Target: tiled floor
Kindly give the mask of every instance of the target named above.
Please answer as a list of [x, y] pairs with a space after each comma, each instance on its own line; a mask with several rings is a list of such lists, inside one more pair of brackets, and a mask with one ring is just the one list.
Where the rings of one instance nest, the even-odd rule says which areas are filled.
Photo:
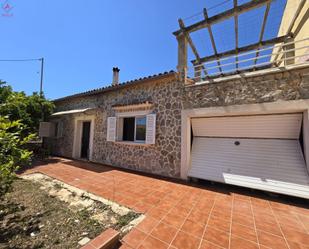
[[38, 165], [24, 173], [41, 172], [70, 184], [98, 195], [115, 201], [139, 212], [145, 213], [146, 217], [139, 225], [123, 238], [123, 248], [186, 249], [215, 249], [219, 248], [256, 249], [276, 248], [281, 249], [288, 248], [292, 249], [309, 248], [309, 210], [308, 202], [300, 199], [285, 197], [272, 197], [248, 190], [224, 185], [188, 185], [141, 175], [106, 166], [64, 159], [55, 158], [48, 163]]

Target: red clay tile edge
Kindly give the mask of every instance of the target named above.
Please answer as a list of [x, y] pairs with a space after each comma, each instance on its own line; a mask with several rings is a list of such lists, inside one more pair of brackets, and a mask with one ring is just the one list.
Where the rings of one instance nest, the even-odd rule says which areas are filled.
[[89, 248], [98, 249], [107, 249], [114, 248], [117, 243], [119, 243], [119, 232], [111, 228], [109, 228], [103, 232], [98, 236], [89, 242], [80, 249], [91, 249]]

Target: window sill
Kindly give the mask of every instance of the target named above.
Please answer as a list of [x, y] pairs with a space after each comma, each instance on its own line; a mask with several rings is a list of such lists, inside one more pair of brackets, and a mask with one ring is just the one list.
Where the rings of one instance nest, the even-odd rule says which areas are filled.
[[148, 146], [151, 144], [147, 144], [143, 142], [124, 141], [115, 141], [116, 144], [130, 145], [141, 146]]

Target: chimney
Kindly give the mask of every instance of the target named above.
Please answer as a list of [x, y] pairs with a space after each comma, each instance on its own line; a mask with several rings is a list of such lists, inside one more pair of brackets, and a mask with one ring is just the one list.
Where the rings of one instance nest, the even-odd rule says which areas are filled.
[[113, 67], [113, 77], [112, 86], [118, 85], [119, 83], [119, 72], [121, 70], [117, 67]]

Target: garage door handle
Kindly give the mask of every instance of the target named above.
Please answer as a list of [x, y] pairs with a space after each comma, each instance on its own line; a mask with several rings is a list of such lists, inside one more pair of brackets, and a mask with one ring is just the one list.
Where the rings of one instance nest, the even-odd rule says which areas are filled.
[[239, 141], [235, 141], [234, 143], [237, 147], [238, 145], [239, 147], [240, 143]]

